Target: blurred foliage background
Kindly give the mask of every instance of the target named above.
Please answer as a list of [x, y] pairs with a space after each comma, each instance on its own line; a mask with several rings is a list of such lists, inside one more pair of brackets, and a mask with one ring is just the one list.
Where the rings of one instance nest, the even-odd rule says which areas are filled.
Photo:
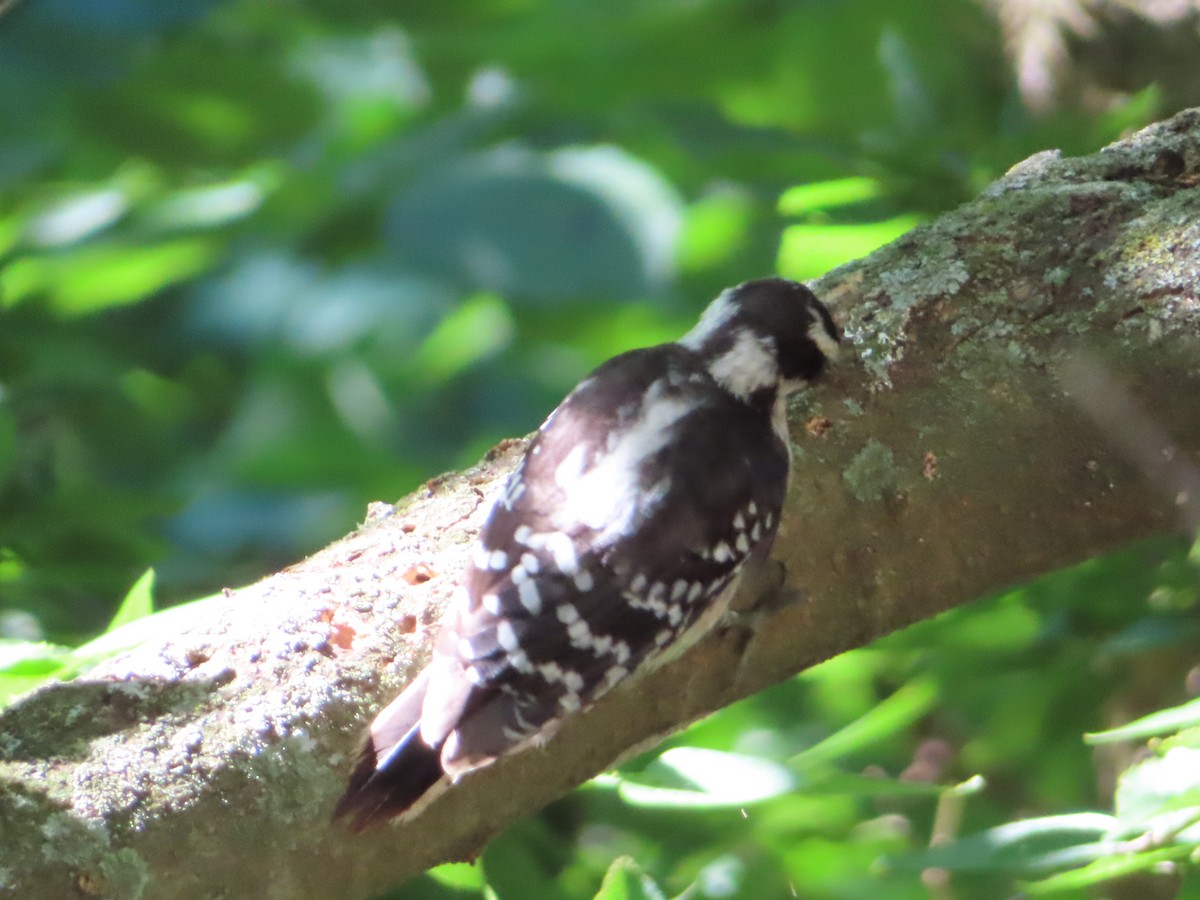
[[[766, 273], [811, 278], [966, 200], [1016, 161], [1050, 146], [1081, 154], [1200, 99], [1200, 10], [1194, 2], [978, 0], [460, 0], [450, 3], [229, 0], [21, 0], [0, 15], [0, 636], [9, 648], [45, 640], [71, 645], [100, 630], [147, 565], [157, 569], [157, 601], [168, 604], [251, 581], [350, 531], [373, 499], [396, 499], [436, 473], [471, 463], [500, 438], [529, 431], [593, 365], [621, 350], [678, 336], [719, 288]], [[1080, 737], [1187, 696], [1195, 580], [1184, 543], [1167, 541], [1087, 564], [840, 658], [698, 725], [672, 747], [597, 782], [497, 840], [478, 868], [448, 867], [401, 890], [401, 897], [639, 897], [1007, 896], [1030, 871], [995, 853], [947, 859], [912, 856], [916, 848], [1035, 815], [1112, 807], [1120, 754], [1093, 752]], [[1095, 831], [1074, 820], [1037, 852], [1069, 850]], [[1171, 896], [1188, 886], [1173, 869], [1129, 896]], [[713, 765], [742, 787], [730, 793], [703, 786]], [[675, 779], [695, 787], [679, 796], [653, 791]]]

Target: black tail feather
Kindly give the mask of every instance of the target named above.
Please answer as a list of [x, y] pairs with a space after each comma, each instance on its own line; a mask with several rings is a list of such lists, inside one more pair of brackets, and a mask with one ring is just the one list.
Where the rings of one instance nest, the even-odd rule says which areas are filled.
[[440, 747], [430, 747], [420, 739], [419, 729], [414, 728], [406, 737], [400, 746], [393, 750], [382, 767], [378, 766], [374, 738], [368, 737], [349, 780], [347, 788], [334, 810], [334, 821], [349, 818], [348, 828], [356, 833], [383, 823], [410, 808], [444, 776], [440, 758]]

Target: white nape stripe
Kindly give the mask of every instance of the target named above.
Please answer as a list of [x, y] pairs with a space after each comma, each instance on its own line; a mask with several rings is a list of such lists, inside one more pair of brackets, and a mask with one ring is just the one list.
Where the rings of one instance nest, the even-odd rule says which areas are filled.
[[747, 329], [738, 332], [732, 346], [707, 366], [714, 379], [724, 388], [739, 397], [748, 397], [760, 389], [777, 384], [779, 377], [778, 364], [767, 338], [757, 338]]

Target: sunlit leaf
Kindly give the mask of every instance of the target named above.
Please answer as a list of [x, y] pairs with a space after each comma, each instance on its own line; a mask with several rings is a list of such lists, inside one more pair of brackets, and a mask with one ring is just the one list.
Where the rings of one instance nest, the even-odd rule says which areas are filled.
[[1200, 782], [1200, 749], [1184, 746], [1173, 746], [1160, 755], [1144, 759], [1127, 768], [1119, 778], [1113, 807], [1126, 835], [1132, 830], [1154, 833], [1161, 840], [1170, 835], [1177, 835], [1179, 840], [1200, 841]]
[[937, 683], [930, 678], [907, 683], [858, 719], [811, 747], [794, 756], [790, 762], [793, 767], [802, 772], [808, 767], [822, 765], [856, 752], [885, 739], [908, 727], [932, 709], [938, 700], [939, 690]]
[[818, 774], [803, 784], [803, 792], [808, 795], [825, 794], [865, 797], [916, 797], [935, 798], [946, 792], [947, 786], [915, 781], [909, 781], [839, 772], [831, 772]]
[[121, 626], [110, 630], [72, 651], [72, 667], [74, 671], [163, 635], [168, 634], [189, 626], [211, 621], [212, 617], [217, 616], [231, 603], [230, 598], [223, 594], [178, 605], [132, 620]]
[[188, 238], [151, 245], [141, 246], [116, 243], [86, 244], [69, 252], [19, 259], [0, 272], [0, 296], [5, 304], [12, 305], [32, 295], [46, 293], [56, 311], [68, 316], [86, 315], [108, 307], [141, 301], [168, 286], [193, 277], [210, 267], [219, 255], [218, 245], [208, 239]]
[[701, 270], [719, 265], [741, 253], [748, 238], [754, 207], [752, 198], [735, 190], [724, 190], [701, 199], [687, 209], [679, 245], [678, 256], [681, 268], [687, 271]]
[[153, 613], [153, 593], [155, 574], [154, 569], [148, 569], [135, 583], [126, 594], [104, 633], [109, 634], [124, 626]]
[[609, 866], [600, 890], [596, 894], [594, 900], [666, 900], [665, 895], [650, 877], [644, 873], [631, 857], [619, 857]]
[[1086, 863], [1111, 853], [1116, 843], [1102, 840], [1117, 823], [1113, 817], [1097, 813], [1079, 813], [1017, 821], [919, 852], [889, 859], [887, 865], [898, 870], [919, 871], [930, 867], [964, 871], [991, 871], [1021, 873], [1037, 873]]
[[1177, 731], [1186, 728], [1200, 725], [1200, 699], [1195, 699], [1178, 706], [1152, 713], [1116, 728], [1085, 735], [1084, 739], [1091, 744], [1101, 744], [1132, 740], [1141, 740]]
[[1192, 850], [1187, 847], [1176, 846], [1133, 853], [1119, 853], [1099, 859], [1085, 866], [1057, 874], [1038, 881], [1022, 883], [1023, 891], [1032, 894], [1048, 894], [1088, 887], [1116, 878], [1127, 876], [1139, 872], [1150, 872], [1165, 862], [1186, 858]]
[[716, 808], [745, 806], [772, 798], [791, 791], [796, 785], [795, 777], [786, 767], [765, 759], [695, 747], [675, 747], [665, 751], [639, 773], [617, 775], [618, 793], [625, 802], [636, 806], [666, 808]]
[[918, 216], [902, 215], [885, 221], [859, 224], [799, 224], [788, 226], [783, 233], [778, 260], [779, 272], [785, 276], [800, 280], [812, 278], [849, 261], [865, 256], [909, 231], [922, 222]]
[[32, 642], [0, 639], [0, 709], [17, 696], [35, 688], [63, 674], [72, 654], [68, 648], [44, 642]]
[[426, 874], [432, 879], [445, 886], [465, 891], [481, 891], [484, 887], [483, 869], [480, 865], [473, 863], [447, 863], [430, 869]]
[[784, 192], [778, 202], [779, 212], [784, 215], [795, 216], [822, 210], [847, 206], [878, 197], [882, 191], [876, 179], [861, 177], [852, 177], [793, 186]]
[[464, 300], [459, 307], [446, 316], [423, 342], [411, 359], [412, 370], [420, 380], [438, 382], [449, 380], [467, 368], [505, 349], [514, 338], [514, 327], [511, 313], [502, 299], [494, 294], [478, 294]]

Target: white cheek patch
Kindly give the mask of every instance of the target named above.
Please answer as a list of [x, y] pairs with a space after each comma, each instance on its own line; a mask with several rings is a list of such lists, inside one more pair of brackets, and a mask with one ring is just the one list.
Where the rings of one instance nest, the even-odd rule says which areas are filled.
[[839, 344], [829, 333], [825, 324], [815, 310], [810, 310], [810, 316], [813, 323], [807, 331], [808, 337], [830, 361], [836, 360], [840, 352]]

